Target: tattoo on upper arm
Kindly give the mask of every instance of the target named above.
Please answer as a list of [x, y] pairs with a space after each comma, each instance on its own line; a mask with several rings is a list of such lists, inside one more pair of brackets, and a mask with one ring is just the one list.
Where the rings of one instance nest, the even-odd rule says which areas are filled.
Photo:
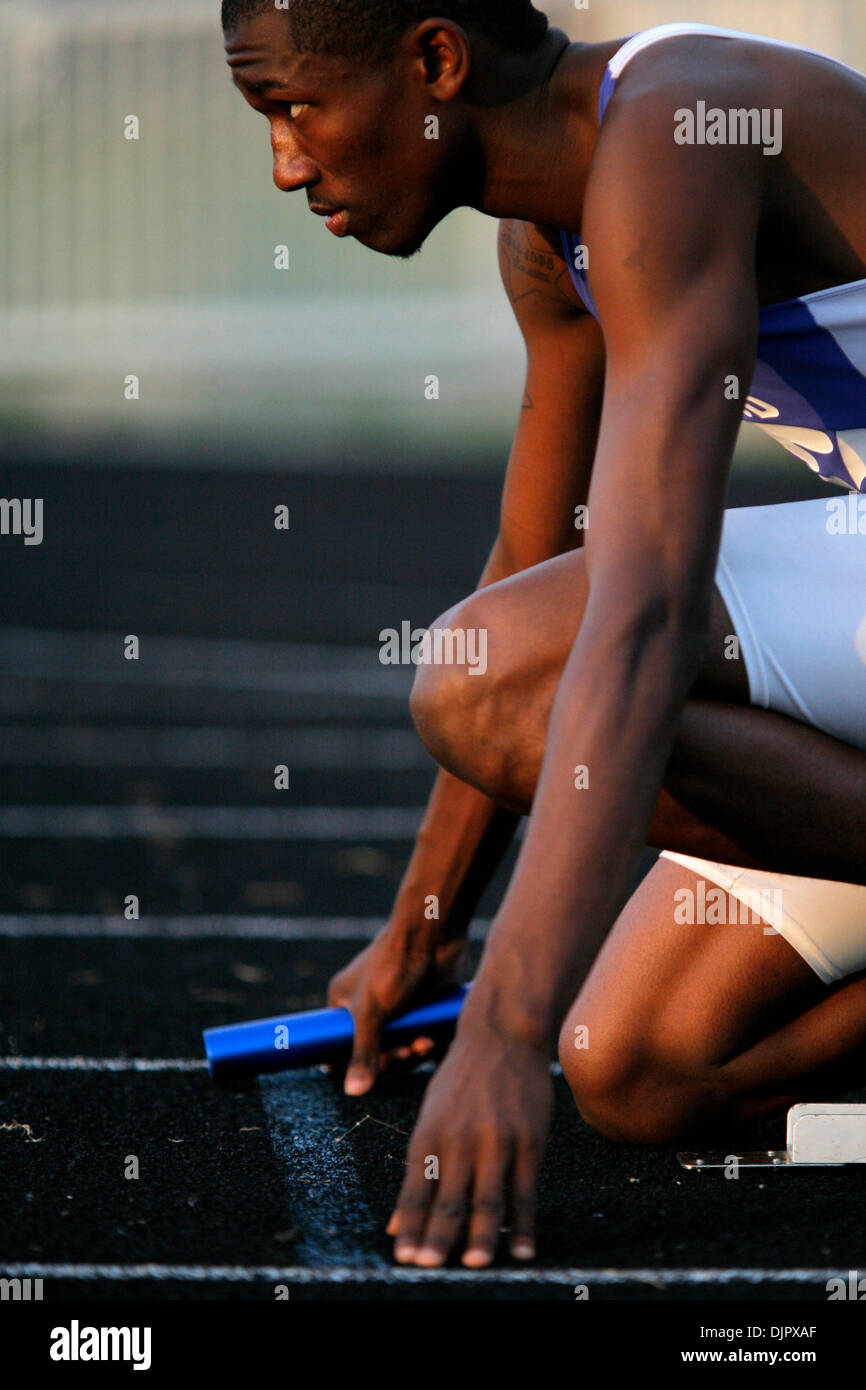
[[582, 310], [583, 306], [572, 285], [568, 267], [563, 257], [555, 253], [548, 242], [532, 224], [514, 220], [503, 220], [499, 230], [499, 259], [502, 278], [510, 301], [515, 308], [519, 302], [536, 294], [564, 308]]
[[631, 269], [638, 269], [642, 271], [646, 271], [645, 255], [649, 242], [649, 238], [644, 236], [640, 241], [637, 247], [627, 258], [624, 263], [626, 268]]

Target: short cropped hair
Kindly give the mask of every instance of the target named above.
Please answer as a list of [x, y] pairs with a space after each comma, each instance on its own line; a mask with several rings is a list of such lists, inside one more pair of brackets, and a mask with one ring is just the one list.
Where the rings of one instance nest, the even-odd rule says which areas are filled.
[[299, 52], [365, 59], [373, 66], [388, 66], [406, 30], [430, 17], [449, 19], [461, 25], [468, 33], [486, 37], [505, 53], [534, 52], [549, 30], [549, 19], [528, 0], [289, 0], [288, 10], [275, 5], [275, 0], [222, 0], [222, 25], [224, 32], [236, 31], [245, 20], [276, 10], [290, 22], [292, 43]]

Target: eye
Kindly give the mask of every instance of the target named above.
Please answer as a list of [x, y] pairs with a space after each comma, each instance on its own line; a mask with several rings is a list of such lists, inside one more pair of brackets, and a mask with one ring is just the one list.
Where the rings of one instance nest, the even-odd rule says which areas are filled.
[[289, 111], [290, 119], [295, 120], [299, 114], [307, 109], [308, 103], [289, 103]]

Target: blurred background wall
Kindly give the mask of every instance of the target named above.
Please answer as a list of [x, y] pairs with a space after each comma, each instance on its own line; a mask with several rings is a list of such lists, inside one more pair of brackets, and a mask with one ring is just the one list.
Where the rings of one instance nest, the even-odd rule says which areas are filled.
[[[115, 456], [221, 466], [349, 468], [361, 453], [384, 470], [427, 469], [456, 456], [464, 467], [501, 466], [516, 422], [524, 365], [522, 345], [501, 289], [495, 255], [496, 221], [466, 209], [450, 215], [410, 263], [378, 256], [351, 240], [338, 242], [308, 213], [304, 197], [288, 198], [273, 187], [267, 123], [232, 89], [223, 56], [217, 0], [0, 0], [0, 430], [6, 443], [37, 440], [74, 464], [101, 440]], [[694, 19], [800, 42], [866, 65], [866, 8], [861, 0], [597, 0], [579, 10], [571, 0], [547, 0], [546, 13], [575, 39], [595, 41], [675, 19]], [[122, 381], [128, 372], [141, 377], [141, 400], [125, 401]], [[440, 376], [441, 400], [424, 400], [426, 374]], [[290, 269], [274, 269], [274, 247], [289, 246]], [[128, 115], [140, 119], [140, 140], [123, 138]]]

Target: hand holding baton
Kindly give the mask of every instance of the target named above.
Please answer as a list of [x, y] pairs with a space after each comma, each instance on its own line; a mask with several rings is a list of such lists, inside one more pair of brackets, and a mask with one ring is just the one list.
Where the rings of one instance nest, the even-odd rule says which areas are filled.
[[[202, 1032], [210, 1076], [216, 1080], [234, 1080], [260, 1074], [347, 1060], [351, 1055], [355, 1022], [346, 1008], [325, 1008], [209, 1029]], [[462, 986], [386, 1022], [381, 1034], [382, 1052], [411, 1044], [417, 1037], [448, 1038], [453, 1032], [469, 986]]]

